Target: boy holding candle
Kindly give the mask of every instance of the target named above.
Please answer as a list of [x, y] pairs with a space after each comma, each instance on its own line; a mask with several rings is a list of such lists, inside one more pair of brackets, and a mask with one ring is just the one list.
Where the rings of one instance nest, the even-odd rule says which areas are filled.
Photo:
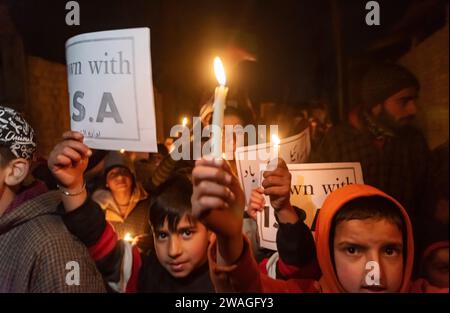
[[100, 272], [112, 291], [121, 292], [214, 292], [209, 276], [209, 271], [207, 259], [207, 249], [213, 234], [201, 223], [190, 214], [191, 206], [192, 183], [186, 176], [178, 174], [164, 182], [155, 190], [150, 207], [149, 219], [154, 237], [154, 252], [142, 256], [136, 247], [123, 240], [118, 240], [117, 235], [110, 223], [106, 221], [104, 213], [98, 204], [89, 197], [83, 185], [83, 173], [87, 163], [90, 149], [82, 143], [83, 135], [77, 132], [66, 132], [63, 136], [64, 140], [55, 147], [49, 157], [49, 168], [57, 179], [72, 196], [62, 196], [62, 205], [66, 213], [63, 218], [68, 229], [86, 245]]
[[244, 196], [238, 180], [232, 173], [229, 166], [222, 160], [214, 160], [200, 159], [193, 171], [194, 193], [192, 199], [193, 213], [201, 218], [202, 222], [215, 232], [217, 238], [210, 249], [209, 259], [212, 277], [216, 290], [224, 292], [383, 292], [448, 292], [448, 288], [443, 290], [437, 289], [422, 280], [411, 283], [414, 247], [411, 223], [405, 210], [397, 201], [379, 190], [365, 185], [349, 185], [333, 192], [326, 200], [320, 212], [316, 234], [316, 249], [322, 276], [319, 281], [307, 279], [293, 279], [285, 281], [271, 279], [260, 273], [256, 263], [251, 255], [248, 242], [241, 232], [242, 222], [241, 210], [244, 206]]
[[[106, 222], [104, 214], [98, 205], [89, 198], [83, 186], [83, 172], [88, 160], [89, 148], [82, 143], [83, 135], [76, 132], [68, 132], [63, 135], [64, 140], [54, 148], [49, 158], [49, 167], [54, 175], [72, 196], [63, 196], [63, 205], [66, 212], [64, 219], [67, 228], [87, 246], [100, 271], [110, 287], [115, 291], [124, 292], [210, 292], [214, 291], [208, 272], [207, 249], [214, 236], [209, 230], [191, 214], [192, 183], [185, 177], [177, 175], [169, 179], [156, 189], [150, 211], [150, 221], [154, 235], [155, 254], [151, 254], [147, 257], [142, 257], [136, 248], [123, 241], [119, 241], [111, 225]], [[283, 220], [296, 219], [298, 215], [288, 211], [292, 207], [283, 205], [287, 209], [279, 214]], [[281, 195], [273, 201], [287, 203], [286, 198]], [[287, 238], [278, 238], [283, 242]]]

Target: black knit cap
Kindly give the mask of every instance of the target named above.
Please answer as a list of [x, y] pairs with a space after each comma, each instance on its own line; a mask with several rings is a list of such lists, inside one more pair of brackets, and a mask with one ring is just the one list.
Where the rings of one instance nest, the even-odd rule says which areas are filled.
[[403, 89], [413, 87], [420, 89], [420, 84], [416, 77], [408, 70], [402, 66], [392, 63], [386, 63], [382, 64], [379, 64], [369, 69], [363, 77], [361, 88], [361, 95], [365, 109], [369, 109], [378, 104], [383, 102], [388, 98]]

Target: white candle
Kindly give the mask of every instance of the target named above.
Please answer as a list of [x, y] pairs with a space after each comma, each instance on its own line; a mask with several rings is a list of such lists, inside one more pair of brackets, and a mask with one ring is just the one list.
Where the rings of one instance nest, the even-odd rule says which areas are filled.
[[279, 150], [280, 140], [278, 136], [276, 135], [272, 135], [271, 142], [271, 146], [273, 147], [271, 150], [271, 156], [267, 167], [267, 171], [272, 171], [276, 169], [278, 164], [277, 158], [279, 157]]
[[214, 58], [214, 68], [215, 74], [220, 86], [216, 87], [215, 92], [215, 96], [213, 106], [213, 114], [212, 125], [214, 125], [212, 135], [212, 156], [218, 158], [222, 156], [222, 130], [223, 126], [224, 112], [226, 101], [226, 96], [229, 89], [225, 86], [226, 82], [226, 78], [224, 69], [221, 61], [219, 57]]
[[185, 127], [187, 126], [188, 122], [187, 116], [186, 118], [185, 116], [182, 120], [182, 126]]
[[278, 158], [279, 152], [280, 139], [279, 138], [277, 135], [272, 135], [272, 142], [274, 147], [273, 151], [274, 150], [272, 159]]

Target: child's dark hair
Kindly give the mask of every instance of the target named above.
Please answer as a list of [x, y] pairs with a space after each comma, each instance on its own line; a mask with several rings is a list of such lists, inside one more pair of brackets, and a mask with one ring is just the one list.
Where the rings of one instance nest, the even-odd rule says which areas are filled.
[[173, 233], [176, 229], [178, 224], [183, 217], [186, 216], [191, 224], [194, 223], [195, 219], [191, 214], [191, 198], [193, 190], [192, 184], [187, 175], [181, 174], [174, 174], [158, 187], [152, 195], [155, 198], [150, 207], [150, 223], [154, 231], [162, 227], [165, 221], [167, 219], [169, 231]]
[[393, 223], [401, 230], [403, 230], [403, 217], [397, 205], [385, 198], [380, 196], [370, 196], [368, 197], [363, 197], [352, 200], [345, 204], [336, 214], [333, 219], [333, 230], [341, 221], [347, 221], [356, 219], [361, 220], [372, 218], [377, 219], [385, 219]]

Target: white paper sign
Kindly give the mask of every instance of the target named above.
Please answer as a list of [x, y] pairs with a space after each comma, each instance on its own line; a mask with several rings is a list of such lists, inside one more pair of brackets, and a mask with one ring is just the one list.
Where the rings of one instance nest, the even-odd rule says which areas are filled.
[[[313, 230], [318, 211], [321, 207], [326, 197], [335, 190], [349, 184], [363, 184], [363, 177], [360, 163], [313, 163], [309, 164], [288, 164], [289, 171], [292, 175], [291, 184], [291, 195], [290, 200], [292, 205], [302, 209], [306, 214], [305, 224]], [[261, 247], [276, 250], [276, 236], [278, 225], [275, 218], [273, 208], [271, 207], [269, 197], [266, 196], [266, 206], [263, 212], [257, 214], [257, 221]], [[259, 175], [260, 177], [265, 169], [265, 166], [261, 166]]]
[[97, 32], [78, 35], [71, 38], [66, 42], [66, 55], [71, 121], [71, 129], [82, 132], [85, 137], [85, 142], [89, 147], [97, 149], [157, 152], [157, 148], [153, 88], [151, 70], [150, 47], [150, 30], [146, 28], [128, 29]]
[[[261, 144], [252, 146], [238, 147], [235, 152], [235, 156], [238, 173], [239, 178], [246, 197], [246, 206], [250, 198], [252, 189], [259, 187], [260, 183], [259, 171], [261, 165], [266, 165], [270, 158], [262, 159], [259, 158], [260, 154], [257, 152], [260, 150], [265, 150], [269, 151], [270, 147], [270, 143]], [[310, 150], [310, 141], [309, 128], [306, 128], [304, 131], [294, 136], [281, 140], [279, 147], [279, 152], [280, 156], [287, 164], [294, 163], [301, 163], [306, 161], [309, 156]], [[256, 156], [256, 158], [249, 157], [251, 156]], [[270, 153], [266, 153], [269, 157]]]

